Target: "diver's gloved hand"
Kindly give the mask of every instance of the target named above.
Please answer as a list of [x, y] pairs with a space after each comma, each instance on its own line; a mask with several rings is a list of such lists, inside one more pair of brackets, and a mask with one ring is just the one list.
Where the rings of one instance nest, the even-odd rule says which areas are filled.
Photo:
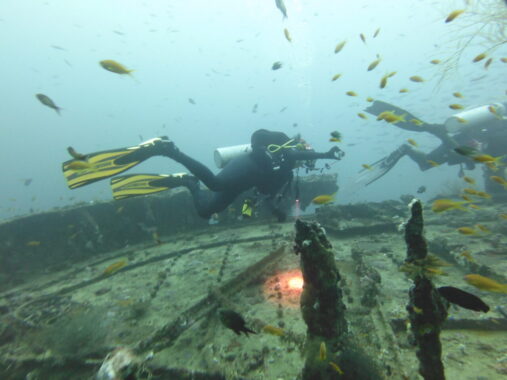
[[324, 158], [332, 159], [341, 160], [345, 154], [341, 149], [336, 146], [334, 146], [326, 153], [326, 157]]

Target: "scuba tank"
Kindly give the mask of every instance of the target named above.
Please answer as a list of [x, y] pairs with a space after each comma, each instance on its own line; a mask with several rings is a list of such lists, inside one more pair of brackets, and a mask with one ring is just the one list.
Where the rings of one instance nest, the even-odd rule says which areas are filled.
[[221, 169], [230, 161], [234, 158], [239, 156], [248, 154], [252, 151], [251, 144], [244, 144], [240, 145], [222, 147], [215, 149], [214, 154], [214, 160], [217, 167]]
[[506, 112], [506, 104], [498, 103], [494, 103], [492, 104], [478, 107], [470, 109], [454, 114], [445, 121], [445, 127], [448, 133], [454, 134], [464, 129], [473, 128], [498, 119], [504, 119]]

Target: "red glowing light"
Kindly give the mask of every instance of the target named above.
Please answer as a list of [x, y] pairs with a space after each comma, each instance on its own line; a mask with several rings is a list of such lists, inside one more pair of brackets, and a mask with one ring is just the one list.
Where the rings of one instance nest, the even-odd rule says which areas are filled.
[[290, 289], [296, 289], [298, 290], [303, 288], [303, 283], [304, 285], [303, 278], [301, 277], [293, 277], [288, 280], [288, 285]]

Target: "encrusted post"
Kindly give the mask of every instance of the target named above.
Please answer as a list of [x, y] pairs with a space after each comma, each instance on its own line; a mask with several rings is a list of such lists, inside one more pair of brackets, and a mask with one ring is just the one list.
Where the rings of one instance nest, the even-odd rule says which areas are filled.
[[416, 354], [420, 362], [419, 373], [426, 379], [436, 380], [445, 379], [444, 368], [441, 359], [441, 344], [439, 338], [441, 327], [447, 316], [447, 305], [442, 299], [429, 278], [437, 269], [431, 266], [436, 261], [428, 258], [427, 245], [423, 235], [423, 218], [421, 201], [414, 199], [409, 205], [411, 215], [405, 227], [405, 239], [407, 246], [407, 258], [404, 265], [415, 285], [409, 291], [410, 304], [407, 306], [411, 328], [417, 347]]
[[348, 329], [344, 314], [345, 308], [342, 298], [342, 292], [337, 283], [341, 279], [336, 267], [331, 245], [326, 236], [323, 228], [317, 223], [304, 222], [298, 219], [295, 224], [296, 228], [295, 249], [296, 254], [300, 254], [300, 263], [304, 281], [304, 287], [300, 303], [303, 318], [307, 325], [306, 361], [303, 371], [303, 379], [319, 380], [324, 379], [335, 379], [340, 375], [341, 369], [337, 370], [330, 362], [335, 363], [340, 354], [346, 347], [346, 340]]

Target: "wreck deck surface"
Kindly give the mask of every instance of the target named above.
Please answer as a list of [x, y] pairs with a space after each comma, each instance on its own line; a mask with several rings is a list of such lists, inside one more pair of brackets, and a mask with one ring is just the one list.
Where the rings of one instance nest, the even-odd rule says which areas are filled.
[[[150, 366], [166, 373], [201, 374], [199, 378], [256, 379], [298, 379], [304, 364], [302, 353], [306, 328], [299, 309], [299, 291], [289, 286], [288, 280], [297, 275], [300, 259], [292, 251], [294, 236], [293, 221], [282, 223], [258, 223], [238, 222], [234, 227], [216, 225], [199, 231], [160, 236], [160, 242], [149, 242], [93, 257], [48, 273], [42, 273], [0, 294], [0, 307], [3, 312], [3, 344], [0, 348], [3, 378], [51, 378], [87, 378], [96, 371], [106, 353], [118, 345], [132, 345], [145, 355], [154, 351]], [[334, 206], [324, 207], [315, 215], [306, 218], [321, 221], [333, 246], [347, 307], [346, 316], [353, 339], [373, 358], [377, 360], [387, 379], [417, 379], [417, 360], [407, 332], [407, 299], [411, 281], [398, 269], [406, 256], [405, 241], [396, 226], [407, 217], [406, 206], [400, 204], [383, 210], [369, 207], [368, 217], [343, 217], [349, 210]], [[507, 320], [501, 312], [506, 303], [505, 295], [479, 291], [463, 282], [463, 275], [470, 273], [485, 273], [501, 281], [507, 272], [506, 235], [507, 221], [499, 221], [495, 214], [507, 211], [506, 204], [484, 209], [473, 215], [475, 224], [482, 219], [492, 232], [474, 237], [459, 235], [454, 228], [467, 224], [469, 216], [459, 212], [439, 216], [426, 211], [425, 229], [430, 251], [450, 264], [443, 268], [447, 274], [433, 279], [436, 286], [453, 285], [478, 294], [492, 309], [487, 315], [451, 306], [441, 337], [446, 374], [449, 379], [492, 379], [507, 374]], [[69, 353], [76, 345], [72, 340], [73, 333], [63, 328], [55, 330], [61, 320], [78, 321], [88, 316], [101, 316], [93, 321], [96, 330], [105, 330], [106, 334], [99, 340], [81, 338], [81, 351]], [[216, 312], [219, 305], [240, 312], [257, 335], [238, 336], [221, 325]], [[380, 273], [379, 295], [365, 295], [365, 288], [373, 279], [358, 271], [355, 255], [360, 255], [364, 263]], [[284, 336], [271, 335], [261, 331], [266, 324], [283, 328]], [[116, 271], [105, 273], [106, 268], [123, 260], [126, 265]], [[465, 249], [475, 253], [471, 262], [460, 254]]]

